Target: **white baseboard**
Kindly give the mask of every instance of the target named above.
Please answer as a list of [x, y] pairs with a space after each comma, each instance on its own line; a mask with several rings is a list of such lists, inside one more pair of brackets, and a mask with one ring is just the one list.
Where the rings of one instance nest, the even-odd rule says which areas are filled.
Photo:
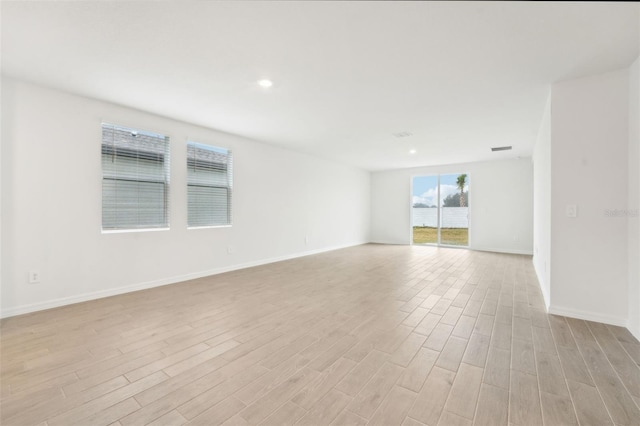
[[368, 242], [357, 243], [334, 246], [292, 254], [270, 258], [249, 262], [203, 271], [145, 282], [133, 284], [115, 288], [59, 298], [43, 302], [22, 305], [0, 311], [0, 318], [5, 318], [63, 306], [132, 292], [176, 283], [223, 273], [292, 259], [365, 244]]
[[550, 306], [550, 295], [548, 294], [544, 285], [545, 283], [543, 276], [538, 269], [537, 265], [534, 258], [533, 262], [534, 270], [536, 274], [538, 282], [545, 304], [546, 311], [549, 312]]
[[508, 249], [494, 248], [482, 247], [472, 246], [468, 248], [472, 249], [470, 250], [481, 251], [492, 252], [510, 254], [529, 255], [533, 255], [533, 252], [530, 250]]
[[640, 340], [640, 337], [635, 335], [629, 326], [628, 321], [626, 318], [600, 314], [595, 312], [578, 310], [575, 309], [551, 305], [549, 297], [542, 284], [544, 283], [543, 276], [540, 272], [535, 262], [534, 261], [533, 265], [545, 303], [547, 312], [551, 314], [574, 318], [628, 328], [631, 333]]
[[373, 240], [370, 242], [374, 244], [389, 245], [411, 245], [411, 243], [406, 241], [407, 240], [394, 240], [396, 241], [388, 240], [383, 240], [375, 239], [377, 240]]
[[640, 341], [640, 327], [634, 327], [630, 325], [627, 328], [634, 337], [639, 341]]
[[[446, 248], [460, 248], [478, 251], [494, 252], [499, 253], [512, 254], [529, 255], [533, 255], [533, 252], [529, 250], [519, 250], [488, 248], [484, 247], [470, 246], [467, 247], [461, 246], [460, 247], [451, 245], [453, 246], [440, 246]], [[408, 243], [405, 241], [392, 241], [372, 240], [371, 243], [379, 244], [392, 245], [415, 245], [410, 242]], [[437, 247], [437, 245], [429, 245], [427, 246]], [[422, 244], [414, 244], [419, 246]]]
[[549, 313], [578, 319], [596, 322], [623, 327], [627, 328], [628, 324], [627, 318], [600, 314], [595, 312], [585, 311], [551, 305], [548, 310]]

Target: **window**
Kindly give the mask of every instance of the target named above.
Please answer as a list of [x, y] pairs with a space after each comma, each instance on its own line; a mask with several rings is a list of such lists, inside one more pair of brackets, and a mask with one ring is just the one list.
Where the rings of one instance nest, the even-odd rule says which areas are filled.
[[102, 128], [102, 170], [103, 174], [102, 195], [102, 229], [106, 231], [115, 230], [127, 230], [167, 228], [169, 224], [168, 218], [169, 192], [169, 138], [159, 134], [103, 123]]
[[187, 173], [188, 195], [188, 227], [216, 226], [231, 225], [232, 187], [232, 152], [226, 149], [210, 146], [188, 141], [187, 148]]

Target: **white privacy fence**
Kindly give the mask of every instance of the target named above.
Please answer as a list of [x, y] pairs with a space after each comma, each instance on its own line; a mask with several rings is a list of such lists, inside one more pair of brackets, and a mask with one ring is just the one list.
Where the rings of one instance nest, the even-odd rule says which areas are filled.
[[[443, 228], [469, 228], [468, 213], [468, 207], [442, 207], [441, 226]], [[437, 208], [412, 208], [412, 222], [413, 226], [437, 227]]]

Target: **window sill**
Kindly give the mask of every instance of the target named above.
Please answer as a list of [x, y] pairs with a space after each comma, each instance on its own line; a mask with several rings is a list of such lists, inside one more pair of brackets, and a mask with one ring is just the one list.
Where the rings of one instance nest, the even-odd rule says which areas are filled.
[[106, 230], [102, 230], [101, 233], [104, 234], [115, 234], [130, 233], [151, 232], [164, 231], [168, 231], [171, 229], [168, 227], [164, 228], [156, 228], [134, 229], [128, 229]]
[[209, 226], [203, 226], [187, 227], [187, 230], [210, 229], [221, 228], [230, 228], [233, 226], [231, 225], [211, 225]]

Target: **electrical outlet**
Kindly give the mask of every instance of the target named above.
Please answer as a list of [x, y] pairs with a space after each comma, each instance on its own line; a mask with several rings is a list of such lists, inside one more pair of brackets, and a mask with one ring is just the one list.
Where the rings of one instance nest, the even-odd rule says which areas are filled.
[[40, 274], [39, 272], [35, 270], [31, 270], [30, 272], [29, 270], [29, 283], [32, 284], [40, 283]]
[[309, 237], [307, 236], [305, 236], [305, 244], [308, 245], [309, 243]]
[[567, 204], [566, 207], [566, 216], [572, 218], [578, 217], [577, 216], [577, 206], [574, 204]]
[[229, 254], [233, 254], [235, 251], [233, 247], [232, 246], [228, 246], [227, 249], [227, 253]]

